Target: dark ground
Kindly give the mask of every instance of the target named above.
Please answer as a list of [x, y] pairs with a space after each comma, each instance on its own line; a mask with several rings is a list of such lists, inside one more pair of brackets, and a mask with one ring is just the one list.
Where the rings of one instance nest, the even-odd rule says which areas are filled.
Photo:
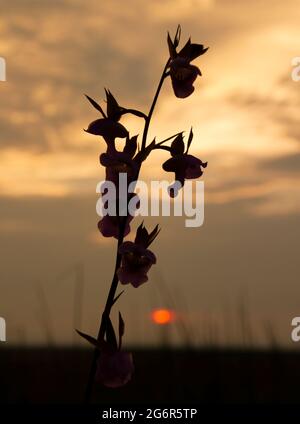
[[[300, 352], [266, 351], [208, 350], [189, 351], [175, 350], [134, 350], [135, 374], [131, 383], [120, 389], [108, 389], [97, 387], [94, 394], [94, 402], [101, 404], [145, 404], [166, 402], [173, 403], [215, 403], [219, 404], [288, 403], [300, 403]], [[92, 356], [92, 350], [64, 348], [9, 348], [0, 346], [0, 404], [72, 404], [81, 402], [83, 393]]]

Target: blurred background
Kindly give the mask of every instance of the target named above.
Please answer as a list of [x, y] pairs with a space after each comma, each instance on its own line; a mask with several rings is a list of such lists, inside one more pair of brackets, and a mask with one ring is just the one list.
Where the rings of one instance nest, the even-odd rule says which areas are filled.
[[[300, 134], [299, 130], [300, 84], [292, 81], [292, 58], [300, 55], [300, 8], [297, 0], [255, 0], [251, 1], [217, 0], [127, 0], [125, 8], [123, 1], [69, 0], [0, 0], [0, 54], [7, 62], [7, 82], [0, 83], [0, 234], [0, 315], [6, 319], [8, 339], [4, 347], [41, 345], [54, 346], [83, 344], [73, 328], [95, 335], [113, 271], [116, 241], [103, 238], [97, 231], [96, 184], [105, 177], [97, 159], [105, 148], [104, 141], [82, 131], [98, 115], [83, 96], [85, 92], [100, 102], [104, 97], [104, 87], [109, 88], [121, 104], [147, 112], [168, 54], [166, 40], [167, 30], [174, 34], [178, 23], [182, 25], [182, 43], [191, 35], [192, 40], [210, 47], [207, 54], [195, 61], [204, 76], [197, 79], [195, 94], [184, 100], [174, 98], [169, 79], [165, 84], [153, 119], [150, 134], [160, 139], [193, 126], [194, 140], [191, 152], [209, 163], [203, 178], [205, 185], [205, 222], [201, 228], [185, 228], [183, 218], [148, 218], [145, 223], [151, 227], [159, 222], [162, 230], [152, 247], [159, 261], [149, 274], [149, 281], [137, 290], [128, 285], [112, 317], [121, 309], [126, 325], [125, 344], [141, 347], [170, 346], [282, 347], [298, 348], [291, 340], [291, 319], [300, 314], [299, 289]], [[150, 159], [141, 176], [144, 180], [167, 178], [160, 165], [168, 156], [159, 152]], [[152, 311], [161, 307], [172, 311], [172, 321], [165, 325], [155, 322]], [[142, 132], [139, 120], [126, 118], [122, 121], [134, 135]]]

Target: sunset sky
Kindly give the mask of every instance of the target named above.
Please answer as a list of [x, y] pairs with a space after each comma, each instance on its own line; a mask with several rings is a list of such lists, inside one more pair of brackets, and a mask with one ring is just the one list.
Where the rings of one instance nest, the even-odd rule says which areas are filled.
[[[7, 82], [0, 82], [0, 200], [1, 220], [0, 315], [6, 319], [8, 343], [68, 343], [79, 340], [74, 334], [74, 289], [83, 269], [84, 291], [81, 330], [95, 335], [114, 266], [116, 241], [105, 239], [97, 232], [96, 185], [105, 176], [97, 158], [105, 149], [104, 141], [82, 131], [98, 115], [82, 95], [86, 93], [100, 102], [104, 99], [104, 87], [109, 88], [122, 105], [147, 112], [168, 54], [166, 36], [168, 29], [173, 35], [179, 22], [182, 27], [182, 43], [191, 35], [193, 41], [211, 47], [207, 53], [195, 61], [204, 75], [195, 82], [195, 94], [184, 100], [175, 98], [168, 79], [164, 85], [150, 130], [150, 137], [164, 138], [193, 126], [194, 140], [191, 152], [209, 163], [203, 178], [205, 185], [205, 222], [201, 228], [184, 228], [184, 218], [149, 218], [144, 222], [151, 227], [160, 222], [162, 230], [152, 247], [159, 261], [151, 271], [149, 282], [138, 289], [127, 287], [119, 305], [127, 325], [126, 342], [130, 345], [159, 343], [164, 335], [150, 320], [153, 308], [168, 307], [177, 310], [177, 324], [169, 324], [173, 342], [184, 343], [188, 335], [196, 345], [211, 341], [228, 344], [240, 342], [246, 334], [248, 343], [257, 344], [276, 342], [290, 346], [291, 318], [300, 315], [299, 260], [300, 166], [300, 84], [291, 80], [292, 58], [300, 55], [300, 9], [298, 0], [171, 0], [111, 0], [14, 0], [7, 2], [0, 0], [0, 54], [7, 62]], [[140, 176], [146, 180], [166, 178], [160, 164], [168, 157], [165, 152], [153, 154]], [[138, 119], [123, 118], [122, 123], [134, 134], [143, 132]]]

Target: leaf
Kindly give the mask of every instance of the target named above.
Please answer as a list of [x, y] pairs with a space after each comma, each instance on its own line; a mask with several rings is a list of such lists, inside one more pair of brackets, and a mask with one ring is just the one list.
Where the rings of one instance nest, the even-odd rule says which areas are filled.
[[147, 247], [153, 242], [160, 232], [162, 230], [158, 227], [160, 226], [157, 224], [153, 231], [149, 234], [148, 238], [148, 242]]
[[112, 304], [113, 306], [124, 292], [126, 290], [122, 290], [114, 299]]
[[129, 113], [138, 117], [145, 119], [147, 119], [147, 115], [146, 115], [142, 112], [135, 109], [132, 109], [122, 108], [122, 115]]
[[180, 51], [178, 54], [178, 56], [183, 57], [189, 59], [190, 55], [191, 38], [189, 38], [187, 42], [184, 46]]
[[122, 112], [122, 108], [118, 104], [116, 100], [112, 94], [109, 90], [105, 89], [107, 101], [107, 114], [110, 119], [117, 121], [120, 119]]
[[123, 152], [128, 154], [131, 158], [133, 157], [137, 149], [137, 141], [138, 135], [136, 135], [132, 137], [127, 139], [126, 142], [125, 146], [123, 150]]
[[206, 51], [210, 48], [203, 48], [205, 47], [201, 44], [196, 44], [192, 43], [190, 47], [190, 61], [191, 61], [202, 55], [206, 53]]
[[189, 60], [189, 62], [204, 54], [208, 49], [209, 48], [204, 48], [203, 44], [199, 44], [191, 43], [191, 39], [189, 37], [189, 39], [185, 45], [178, 54], [178, 56], [183, 57]]
[[90, 343], [97, 348], [100, 348], [101, 346], [101, 345], [100, 341], [99, 341], [93, 337], [80, 331], [76, 329], [76, 332], [82, 337]]
[[124, 334], [125, 330], [125, 324], [120, 312], [119, 313], [119, 350], [121, 349], [122, 343], [122, 338]]
[[167, 38], [169, 50], [170, 58], [173, 59], [177, 56], [176, 48], [175, 48], [170, 36], [169, 31], [168, 34]]
[[191, 128], [187, 144], [187, 148], [186, 153], [188, 153], [189, 149], [193, 139], [193, 135], [192, 126]]
[[117, 349], [117, 341], [115, 333], [110, 317], [105, 317], [107, 318], [103, 318], [107, 321], [105, 322], [106, 326], [106, 339], [109, 345], [114, 348]]
[[183, 132], [184, 131], [177, 133], [161, 141], [156, 145], [159, 146], [166, 142], [167, 141], [168, 141], [180, 135], [181, 134], [182, 136]]
[[94, 100], [92, 98], [85, 94], [85, 95], [88, 100], [93, 106], [93, 107], [101, 113], [104, 118], [106, 118], [106, 116], [103, 110], [99, 104]]
[[136, 243], [140, 244], [144, 246], [147, 246], [148, 238], [148, 232], [144, 226], [144, 222], [142, 222], [137, 229], [136, 233], [135, 242]]
[[171, 154], [172, 156], [181, 155], [185, 152], [184, 151], [185, 148], [182, 133], [181, 133], [174, 139], [171, 145]]
[[140, 150], [136, 156], [136, 160], [142, 162], [144, 161], [155, 147], [156, 143], [156, 139], [154, 138], [152, 142], [143, 150]]
[[177, 27], [176, 33], [174, 39], [174, 44], [173, 42], [175, 49], [177, 49], [175, 48], [179, 45], [181, 34], [181, 28], [180, 23]]

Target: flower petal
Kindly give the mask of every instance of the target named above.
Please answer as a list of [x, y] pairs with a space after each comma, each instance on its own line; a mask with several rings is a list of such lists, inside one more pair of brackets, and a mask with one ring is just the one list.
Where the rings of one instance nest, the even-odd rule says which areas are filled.
[[85, 131], [91, 134], [96, 135], [102, 136], [106, 139], [113, 140], [116, 138], [124, 138], [128, 136], [128, 132], [124, 126], [118, 122], [116, 122], [110, 119], [106, 119], [104, 118], [102, 119], [98, 119], [90, 123], [88, 127]]
[[118, 277], [121, 284], [132, 284], [135, 288], [139, 287], [142, 284], [148, 281], [148, 279], [147, 275], [143, 273], [143, 270], [139, 272], [133, 271], [128, 268], [122, 267], [117, 271], [117, 273]]
[[110, 353], [105, 352], [101, 351], [97, 364], [97, 369], [95, 378], [97, 382], [102, 384], [106, 387], [115, 388], [121, 387], [128, 383], [131, 378], [134, 371], [134, 366], [133, 361], [132, 354], [127, 352], [117, 351]]

